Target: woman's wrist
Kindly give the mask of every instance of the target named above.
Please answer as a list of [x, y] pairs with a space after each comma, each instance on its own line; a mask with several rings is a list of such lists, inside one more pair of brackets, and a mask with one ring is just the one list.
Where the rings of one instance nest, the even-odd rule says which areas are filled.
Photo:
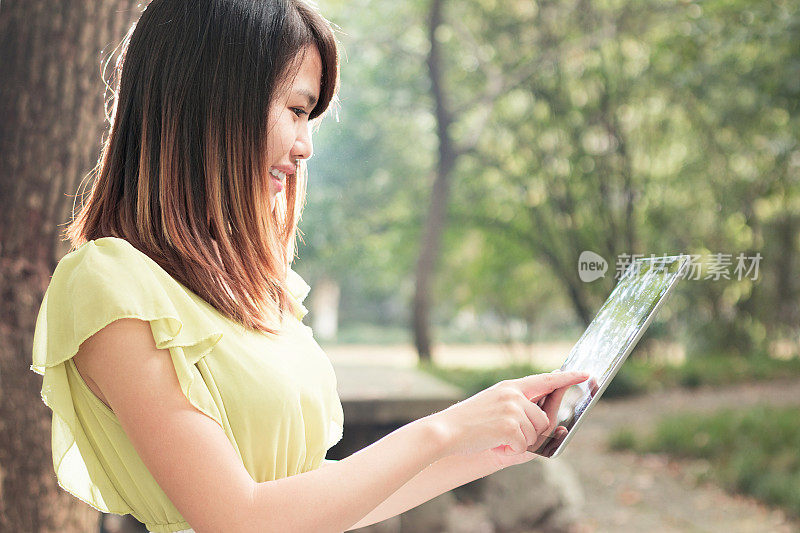
[[417, 425], [423, 436], [424, 442], [432, 446], [432, 451], [435, 457], [434, 462], [451, 455], [452, 443], [452, 434], [436, 419], [431, 415], [418, 419], [411, 423]]
[[492, 449], [488, 449], [478, 453], [478, 455], [481, 459], [481, 462], [484, 466], [486, 473], [485, 475], [490, 475], [510, 465], [504, 463], [501, 457]]
[[498, 471], [508, 466], [498, 454], [492, 449], [460, 455], [456, 450], [456, 438], [451, 430], [443, 424], [435, 416], [431, 415], [413, 422], [419, 424], [422, 432], [427, 435], [424, 440], [433, 444], [435, 461], [447, 458], [451, 458], [457, 454], [461, 457], [454, 460], [472, 464], [481, 472], [477, 477], [482, 477]]

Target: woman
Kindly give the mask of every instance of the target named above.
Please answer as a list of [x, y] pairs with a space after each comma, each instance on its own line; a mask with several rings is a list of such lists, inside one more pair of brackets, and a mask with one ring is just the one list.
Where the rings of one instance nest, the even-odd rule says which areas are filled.
[[[89, 197], [66, 231], [74, 249], [59, 262], [43, 300], [35, 331], [32, 369], [43, 374], [42, 398], [54, 412], [52, 439], [55, 472], [62, 487], [100, 511], [133, 515], [152, 532], [339, 531], [368, 525], [398, 514], [452, 488], [535, 456], [526, 449], [544, 441], [564, 390], [587, 376], [571, 373], [540, 375], [502, 382], [443, 411], [410, 423], [342, 461], [326, 461], [325, 452], [341, 438], [343, 417], [331, 364], [301, 321], [308, 287], [290, 268], [296, 225], [304, 195], [305, 161], [312, 153], [310, 125], [334, 100], [338, 81], [338, 55], [330, 24], [300, 0], [152, 0], [124, 44], [118, 67], [110, 131]], [[540, 410], [535, 402], [551, 393]]]

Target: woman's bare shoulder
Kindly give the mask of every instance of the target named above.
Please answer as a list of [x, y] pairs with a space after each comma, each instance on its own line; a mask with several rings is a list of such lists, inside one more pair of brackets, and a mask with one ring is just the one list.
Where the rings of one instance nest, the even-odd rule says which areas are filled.
[[255, 483], [245, 468], [221, 426], [214, 420], [196, 408], [183, 393], [168, 349], [157, 349], [148, 321], [126, 318], [110, 323], [84, 342], [73, 359], [88, 385], [90, 380], [98, 389], [107, 405], [111, 408], [131, 443], [150, 473], [173, 504], [194, 529], [215, 531], [234, 530], [251, 513], [248, 506]]
[[80, 375], [88, 387], [105, 405], [111, 409], [108, 401], [95, 380], [96, 375], [109, 369], [112, 359], [109, 355], [114, 352], [114, 347], [132, 340], [132, 346], [136, 346], [137, 342], [141, 344], [147, 344], [147, 338], [151, 336], [149, 324], [142, 320], [130, 318], [123, 318], [109, 324], [83, 342], [80, 346], [78, 351], [73, 357], [74, 363]]
[[89, 387], [106, 405], [110, 407], [109, 403], [97, 381], [105, 382], [109, 379], [124, 378], [115, 369], [126, 363], [118, 358], [127, 351], [123, 347], [136, 351], [142, 358], [142, 363], [155, 345], [148, 322], [143, 320], [132, 318], [122, 318], [107, 325], [81, 343], [77, 352], [73, 357], [73, 361], [81, 376]]

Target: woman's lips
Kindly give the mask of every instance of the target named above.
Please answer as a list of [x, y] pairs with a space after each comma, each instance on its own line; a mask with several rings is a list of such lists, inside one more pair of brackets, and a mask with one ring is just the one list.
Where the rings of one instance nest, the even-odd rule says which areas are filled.
[[279, 179], [279, 178], [272, 176], [273, 184], [274, 182], [277, 193], [279, 193], [283, 191], [284, 187], [284, 182]]
[[286, 180], [287, 174], [275, 168], [270, 169], [270, 174], [275, 184], [278, 194], [284, 189]]

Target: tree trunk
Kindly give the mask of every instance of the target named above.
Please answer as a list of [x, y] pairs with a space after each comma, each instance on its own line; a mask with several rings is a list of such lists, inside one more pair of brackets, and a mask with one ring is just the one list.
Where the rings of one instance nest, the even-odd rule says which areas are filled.
[[0, 7], [0, 70], [4, 79], [0, 87], [0, 292], [0, 498], [0, 531], [61, 532], [97, 530], [98, 512], [57, 486], [51, 453], [50, 432], [51, 413], [40, 398], [41, 378], [30, 370], [33, 332], [39, 306], [53, 270], [69, 246], [59, 241], [61, 226], [68, 221], [80, 180], [89, 172], [98, 158], [104, 117], [101, 72], [101, 51], [115, 47], [139, 12], [132, 0], [5, 0]]
[[429, 23], [430, 49], [427, 62], [434, 100], [439, 148], [437, 166], [427, 218], [422, 237], [420, 251], [416, 271], [416, 284], [413, 305], [413, 331], [416, 346], [420, 360], [429, 362], [431, 358], [430, 315], [432, 285], [440, 249], [441, 237], [445, 226], [451, 174], [456, 161], [456, 155], [449, 129], [453, 119], [447, 104], [443, 84], [444, 77], [440, 44], [436, 38], [436, 30], [442, 23], [442, 0], [433, 0], [431, 4]]
[[[776, 312], [775, 323], [787, 326], [788, 331], [794, 325], [800, 324], [800, 306], [798, 306], [798, 295], [797, 270], [794, 265], [796, 254], [796, 246], [800, 217], [793, 214], [787, 205], [783, 214], [775, 225], [776, 240], [779, 244], [778, 249], [782, 252], [775, 258], [776, 284], [775, 304], [774, 308]], [[784, 204], [788, 202], [784, 195]]]

